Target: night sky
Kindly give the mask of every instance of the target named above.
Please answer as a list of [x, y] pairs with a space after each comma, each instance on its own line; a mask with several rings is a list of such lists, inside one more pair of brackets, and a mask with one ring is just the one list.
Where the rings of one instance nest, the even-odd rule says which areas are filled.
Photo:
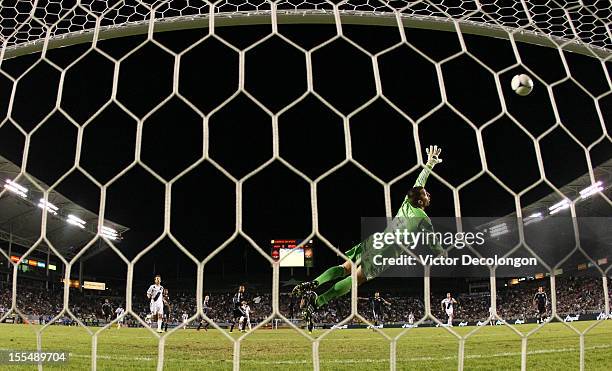
[[[434, 65], [406, 45], [378, 57], [382, 92], [405, 116], [379, 97], [349, 120], [352, 158], [387, 183], [417, 164], [416, 147], [412, 121], [417, 121], [420, 145], [437, 144], [443, 148], [443, 163], [435, 171], [455, 187], [475, 175], [481, 167], [474, 129], [448, 106], [442, 106], [426, 117], [442, 100]], [[182, 57], [177, 91], [208, 117], [209, 157], [237, 179], [245, 176], [272, 157], [272, 118], [242, 92], [218, 109], [238, 88], [238, 53], [218, 40], [209, 37]], [[206, 160], [172, 185], [171, 233], [200, 260], [233, 235], [236, 219], [236, 189], [234, 183]], [[309, 184], [277, 160], [243, 183], [243, 229], [267, 252], [271, 238], [305, 238], [312, 230]], [[344, 160], [347, 146], [342, 119], [312, 93], [278, 117], [281, 157], [313, 180]], [[517, 63], [509, 41], [463, 34], [469, 52], [442, 64], [442, 76], [449, 102], [478, 128], [496, 117], [502, 109], [492, 75], [472, 58], [476, 58], [496, 72]], [[360, 240], [360, 217], [385, 215], [383, 187], [350, 162], [318, 183], [318, 217], [320, 232], [343, 252]], [[204, 154], [203, 118], [176, 96], [144, 120], [141, 160], [164, 179], [170, 181]], [[138, 164], [110, 185], [107, 195], [106, 218], [131, 228], [117, 246], [130, 259], [157, 238], [163, 231], [164, 185]], [[314, 90], [342, 114], [347, 116], [376, 95], [371, 58], [343, 39], [330, 42], [312, 53]], [[246, 53], [245, 90], [275, 114], [307, 91], [305, 54], [275, 36]], [[25, 138], [15, 127], [16, 123], [29, 132], [54, 109], [61, 75], [44, 60], [20, 79], [10, 119], [6, 120], [11, 82], [0, 75], [0, 153], [19, 166]], [[137, 122], [113, 101], [84, 129], [81, 166], [101, 183], [108, 182], [134, 160]], [[140, 119], [173, 92], [173, 56], [150, 42], [121, 62], [116, 99]], [[488, 167], [514, 192], [520, 192], [540, 178], [533, 141], [507, 116], [501, 116], [482, 132]], [[69, 70], [63, 83], [60, 107], [78, 123], [83, 124], [110, 99], [113, 86], [113, 63], [94, 50]], [[74, 164], [77, 129], [57, 110], [31, 138], [27, 171], [50, 185]], [[551, 88], [562, 123], [586, 147], [603, 135], [593, 100], [571, 79]], [[529, 97], [519, 97], [510, 90], [510, 78], [526, 69], [517, 66], [499, 76], [508, 111], [536, 138], [556, 123], [553, 108], [546, 86], [534, 75], [535, 89]], [[559, 126], [540, 140], [547, 178], [558, 188], [587, 172], [584, 150]], [[230, 275], [235, 282], [269, 277], [270, 266], [242, 237], [238, 237], [206, 267], [206, 277]], [[515, 211], [512, 197], [486, 174], [460, 191], [462, 215], [494, 218]], [[166, 238], [138, 263], [135, 278], [147, 281], [155, 272], [185, 280], [195, 276], [195, 266]], [[604, 68], [611, 74], [612, 64], [566, 51], [564, 55], [571, 76], [596, 97], [610, 90]], [[518, 43], [522, 62], [549, 85], [567, 76], [558, 49]], [[434, 61], [442, 61], [462, 50], [456, 33], [405, 28], [406, 37], [412, 45]], [[344, 26], [345, 35], [370, 53], [377, 53], [400, 41], [397, 27]], [[59, 184], [57, 190], [74, 202], [97, 213], [100, 189], [77, 170]], [[307, 50], [336, 36], [335, 25], [279, 25], [280, 33]], [[238, 49], [245, 49], [271, 32], [268, 26], [219, 27], [216, 34]], [[430, 176], [427, 187], [432, 196], [429, 216], [455, 216], [451, 190]], [[156, 33], [154, 39], [178, 54], [207, 34], [205, 29]], [[110, 249], [86, 264], [86, 274], [97, 276], [124, 276], [125, 269]], [[118, 60], [145, 40], [144, 35], [98, 42], [99, 48]], [[47, 51], [47, 59], [64, 69], [90, 48], [88, 44]], [[3, 61], [0, 70], [16, 78], [40, 59], [40, 53]], [[391, 186], [393, 214], [418, 174], [418, 168]], [[315, 273], [341, 260], [334, 253], [315, 240]], [[593, 167], [612, 157], [612, 143], [607, 139], [589, 149]], [[598, 101], [608, 132], [612, 129], [612, 94]], [[524, 207], [553, 190], [542, 184], [522, 197]]]

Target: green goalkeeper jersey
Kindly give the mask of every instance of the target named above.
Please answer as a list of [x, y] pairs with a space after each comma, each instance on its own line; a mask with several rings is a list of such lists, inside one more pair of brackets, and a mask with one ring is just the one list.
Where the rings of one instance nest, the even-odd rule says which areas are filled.
[[[345, 253], [351, 260], [356, 261], [361, 257], [361, 264], [365, 277], [369, 280], [381, 274], [387, 267], [374, 264], [373, 261], [375, 255], [380, 255], [386, 258], [391, 258], [398, 257], [404, 250], [397, 245], [386, 245], [381, 249], [375, 249], [373, 246], [373, 236], [372, 235]], [[423, 209], [412, 205], [408, 197], [406, 196], [391, 224], [384, 232], [389, 232], [398, 229], [414, 232], [432, 233], [434, 230], [430, 219]], [[433, 167], [427, 164], [419, 175], [413, 187], [424, 187]], [[438, 242], [429, 246], [436, 255], [444, 251]]]
[[[410, 202], [408, 196], [406, 196], [395, 217], [396, 218], [423, 218], [428, 220], [431, 225], [429, 218], [424, 210], [420, 208], [413, 206]], [[413, 187], [424, 187], [426, 183], [428, 177], [431, 172], [432, 168], [428, 165], [427, 164], [423, 170], [420, 173]]]

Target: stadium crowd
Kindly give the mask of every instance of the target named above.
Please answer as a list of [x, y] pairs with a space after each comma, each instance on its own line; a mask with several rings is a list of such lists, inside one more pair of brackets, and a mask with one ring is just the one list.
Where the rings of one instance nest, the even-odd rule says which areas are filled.
[[[560, 277], [557, 281], [557, 313], [562, 317], [568, 314], [598, 313], [604, 310], [604, 298], [601, 279], [594, 278]], [[18, 287], [17, 304], [18, 309], [31, 320], [47, 323], [61, 312], [63, 305], [63, 291], [51, 292], [35, 286], [24, 285]], [[549, 283], [545, 280], [536, 280], [502, 288], [497, 291], [497, 309], [500, 316], [505, 319], [524, 319], [534, 317], [536, 312], [532, 300], [538, 286]], [[117, 295], [100, 295], [85, 294], [76, 290], [70, 294], [69, 309], [80, 320], [89, 326], [105, 323], [101, 308], [105, 299], [109, 299], [114, 314], [114, 308], [125, 305], [123, 296]], [[424, 316], [424, 304], [421, 297], [389, 296], [382, 292], [381, 296], [391, 304], [384, 309], [384, 321], [388, 323], [400, 323], [407, 322], [409, 313], [413, 314], [416, 322]], [[458, 303], [455, 313], [456, 320], [479, 321], [489, 317], [490, 297], [488, 293], [472, 294], [463, 293], [454, 295]], [[209, 317], [216, 323], [226, 323], [231, 319], [233, 292], [210, 294], [210, 306]], [[317, 313], [317, 322], [331, 324], [339, 322], [350, 314], [350, 296], [346, 296], [332, 302]], [[170, 322], [179, 322], [183, 313], [193, 316], [196, 311], [195, 300], [192, 293], [170, 293]], [[270, 293], [247, 292], [247, 299], [252, 310], [251, 321], [256, 324], [269, 316], [272, 310]], [[289, 293], [280, 293], [280, 312], [288, 318], [300, 318], [299, 302], [293, 299]], [[0, 317], [11, 308], [11, 290], [6, 286], [0, 288]], [[433, 315], [442, 320], [446, 318], [439, 303], [445, 296], [445, 292], [433, 293], [431, 301]], [[133, 306], [140, 317], [144, 319], [148, 313], [148, 304], [144, 295], [133, 299]], [[370, 320], [371, 314], [370, 301], [360, 297], [358, 301], [358, 312]], [[57, 321], [69, 325], [75, 323], [70, 316], [65, 315]], [[127, 318], [127, 324], [135, 326], [139, 323], [133, 318]], [[551, 304], [546, 307], [550, 313]], [[550, 301], [550, 293], [547, 288], [547, 293]]]

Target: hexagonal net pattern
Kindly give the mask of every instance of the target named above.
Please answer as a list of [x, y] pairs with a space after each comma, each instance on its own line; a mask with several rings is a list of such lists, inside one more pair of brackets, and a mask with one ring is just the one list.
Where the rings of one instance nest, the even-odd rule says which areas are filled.
[[[532, 0], [509, 1], [505, 0], [409, 1], [350, 0], [337, 2], [284, 0], [274, 2], [274, 7], [266, 0], [245, 1], [235, 0], [216, 1], [211, 9], [212, 3], [198, 0], [148, 1], [131, 0], [43, 1], [18, 1], [4, 3], [0, 11], [0, 40], [9, 51], [23, 49], [30, 50], [36, 43], [41, 49], [43, 41], [65, 45], [68, 39], [75, 38], [76, 44], [85, 38], [101, 37], [93, 33], [124, 34], [138, 28], [145, 30], [150, 19], [154, 18], [158, 24], [193, 22], [209, 23], [212, 13], [219, 25], [228, 20], [250, 23], [254, 16], [271, 15], [295, 18], [291, 22], [306, 22], [313, 17], [320, 22], [324, 17], [329, 22], [334, 22], [334, 13], [355, 17], [354, 22], [367, 23], [369, 18], [375, 15], [379, 23], [383, 18], [393, 23], [398, 16], [405, 23], [423, 23], [424, 27], [447, 29], [452, 28], [455, 22], [478, 33], [499, 36], [510, 30], [516, 32], [515, 37], [524, 37], [528, 40], [553, 39], [558, 44], [583, 45], [592, 50], [604, 52], [612, 47], [612, 39], [609, 22], [611, 10], [608, 0], [579, 1], [557, 0], [536, 1]], [[170, 24], [170, 28], [182, 27]]]
[[[26, 170], [31, 137], [59, 111], [78, 132], [74, 164], [48, 189], [39, 189], [47, 199], [52, 189], [77, 168], [100, 189], [98, 230], [103, 228], [107, 190], [137, 164], [164, 185], [163, 234], [130, 260], [105, 235], [96, 236], [75, 256], [68, 261], [46, 237], [47, 214], [43, 213], [40, 239], [22, 258], [26, 257], [41, 241], [45, 241], [66, 267], [66, 279], [77, 260], [99, 239], [103, 239], [127, 265], [128, 277], [133, 277], [134, 265], [163, 238], [168, 238], [198, 266], [197, 306], [199, 315], [203, 316], [202, 291], [204, 266], [233, 240], [242, 236], [273, 266], [272, 316], [282, 319], [312, 341], [312, 358], [315, 370], [320, 369], [319, 351], [320, 339], [313, 338], [287, 320], [279, 310], [279, 265], [243, 230], [243, 184], [275, 162], [279, 162], [309, 185], [312, 210], [312, 232], [306, 239], [317, 237], [336, 253], [347, 259], [319, 230], [319, 184], [347, 164], [353, 165], [384, 188], [384, 208], [387, 218], [394, 215], [391, 205], [391, 187], [425, 164], [424, 149], [418, 134], [423, 122], [442, 109], [450, 110], [464, 121], [475, 134], [480, 171], [456, 184], [433, 172], [433, 177], [452, 190], [455, 216], [460, 218], [462, 207], [459, 192], [485, 176], [513, 196], [516, 214], [520, 219], [524, 210], [521, 197], [540, 184], [545, 184], [562, 198], [567, 197], [564, 192], [549, 180], [545, 168], [541, 144], [554, 130], [561, 130], [584, 154], [591, 184], [597, 181], [591, 153], [596, 146], [611, 143], [603, 103], [610, 97], [612, 86], [608, 65], [612, 38], [610, 31], [610, 3], [606, 1], [544, 1], [458, 0], [402, 1], [350, 0], [338, 2], [319, 0], [303, 1], [225, 0], [214, 3], [193, 0], [143, 1], [18, 1], [0, 7], [0, 33], [3, 44], [3, 61], [14, 51], [25, 50], [36, 44], [41, 52], [39, 59], [17, 78], [1, 69], [0, 73], [13, 87], [7, 97], [7, 116], [0, 126], [14, 125], [26, 138], [23, 148], [21, 170], [13, 182], [33, 180]], [[67, 72], [93, 52], [113, 68], [111, 101], [123, 114], [137, 123], [134, 161], [104, 183], [89, 174], [80, 162], [85, 127], [104, 113], [104, 107], [97, 107], [80, 119], [71, 115], [61, 103]], [[207, 162], [233, 182], [236, 188], [236, 222], [233, 236], [203, 260], [197, 258], [173, 236], [170, 227], [173, 185], [202, 162]], [[346, 146], [345, 155], [341, 162], [314, 178], [282, 157], [280, 148], [279, 117], [311, 96], [341, 119]], [[209, 118], [226, 106], [240, 94], [271, 118], [271, 157], [254, 169], [237, 176], [209, 154]], [[377, 101], [381, 101], [410, 126], [414, 134], [416, 162], [411, 168], [389, 179], [383, 179], [356, 159], [351, 142], [350, 122]], [[176, 99], [204, 122], [203, 155], [170, 177], [162, 175], [141, 159], [144, 121]], [[248, 52], [272, 39], [282, 40], [283, 45], [303, 56], [306, 65], [304, 78], [305, 92], [273, 109], [246, 87]], [[213, 40], [237, 54], [238, 88], [206, 112], [179, 90], [179, 78], [185, 55], [206, 40]], [[372, 79], [376, 95], [351, 106], [338, 107], [316, 89], [317, 83], [313, 73], [313, 54], [337, 41], [364, 54], [372, 65], [371, 76], [353, 76], [354, 79]], [[380, 61], [396, 50], [405, 47], [417, 52], [436, 71], [441, 102], [415, 116], [407, 114], [386, 95], [381, 79]], [[506, 117], [529, 138], [535, 149], [539, 179], [518, 192], [507, 185], [489, 166], [482, 134], [501, 117]], [[567, 69], [566, 77], [552, 82], [542, 78], [522, 61], [517, 41], [531, 34], [546, 40], [567, 66], [563, 50], [574, 44], [586, 45], [586, 52], [602, 66], [605, 88], [595, 94]], [[172, 84], [169, 95], [148, 107], [135, 108], [124, 104], [118, 94], [121, 66], [130, 63], [129, 56], [147, 48], [161, 52], [169, 61], [166, 67], [172, 69]], [[480, 123], [452, 103], [447, 94], [443, 68], [458, 58], [468, 58], [489, 73], [500, 102], [500, 112]], [[518, 67], [527, 71], [547, 93], [553, 103], [554, 125], [534, 136], [508, 108], [501, 81], [503, 75]], [[60, 74], [56, 99], [50, 113], [43, 115], [30, 131], [11, 115], [19, 86], [27, 74], [43, 62]], [[554, 89], [568, 82], [594, 106], [600, 134], [587, 140], [578, 137], [562, 118], [554, 98]], [[416, 25], [447, 30], [457, 35], [461, 50], [437, 61], [417, 49], [407, 38], [405, 26]], [[474, 33], [501, 37], [508, 40], [516, 61], [495, 71], [465, 47], [464, 29]], [[364, 48], [343, 32], [346, 16], [358, 24], [366, 24], [374, 18], [396, 27], [400, 40], [376, 53]], [[290, 16], [302, 16], [304, 24], [315, 17], [322, 17], [335, 25], [336, 35], [308, 49], [279, 32], [279, 24]], [[245, 47], [238, 47], [217, 34], [219, 26], [232, 19], [239, 19], [237, 24], [247, 24], [253, 19], [266, 19], [272, 31]], [[156, 32], [182, 28], [190, 24], [207, 26], [207, 34], [179, 53], [155, 39]], [[145, 27], [146, 41], [133, 47], [122, 57], [113, 56], [97, 45], [107, 32], [139, 34], [138, 27]], [[60, 66], [47, 57], [47, 52], [67, 39], [91, 45], [67, 66]], [[526, 369], [529, 337], [534, 333], [523, 334], [494, 314], [522, 338], [522, 369]], [[465, 357], [464, 346], [470, 334], [463, 336], [447, 328], [459, 341], [458, 368], [462, 371]], [[435, 320], [430, 303], [430, 278], [424, 277], [425, 317]], [[351, 316], [367, 321], [357, 313], [357, 280], [353, 269]], [[19, 262], [13, 262], [14, 275], [11, 311], [17, 312], [17, 270]], [[241, 339], [230, 338], [234, 345], [233, 369], [239, 369]], [[131, 303], [133, 281], [128, 279], [126, 288], [127, 312], [137, 317]], [[390, 343], [390, 366], [395, 370], [397, 338], [385, 336]], [[159, 336], [158, 370], [163, 368], [166, 336]], [[580, 338], [580, 368], [584, 368], [584, 338], [592, 326], [582, 332], [574, 329]], [[84, 326], [69, 310], [68, 282], [66, 281], [63, 311]], [[555, 272], [551, 267], [552, 307], [556, 317]], [[97, 333], [92, 334], [92, 369], [96, 369]], [[491, 307], [496, 310], [496, 283], [491, 277]], [[608, 294], [607, 278], [609, 270], [602, 273], [603, 292]], [[575, 199], [568, 203], [572, 216], [576, 216]], [[575, 249], [591, 260], [578, 241]], [[599, 194], [610, 207], [612, 202], [603, 192]], [[606, 294], [605, 311], [609, 316], [610, 304]], [[8, 189], [2, 189], [0, 197], [9, 197]], [[39, 348], [41, 334], [46, 326], [37, 332]]]

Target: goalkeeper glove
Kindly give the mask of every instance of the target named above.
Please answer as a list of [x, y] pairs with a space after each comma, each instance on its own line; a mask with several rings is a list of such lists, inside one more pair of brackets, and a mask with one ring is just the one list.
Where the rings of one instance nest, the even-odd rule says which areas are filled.
[[433, 168], [435, 165], [442, 162], [442, 159], [438, 158], [441, 152], [441, 148], [440, 148], [436, 145], [431, 146], [431, 145], [426, 149], [427, 157], [428, 155], [427, 165]]

